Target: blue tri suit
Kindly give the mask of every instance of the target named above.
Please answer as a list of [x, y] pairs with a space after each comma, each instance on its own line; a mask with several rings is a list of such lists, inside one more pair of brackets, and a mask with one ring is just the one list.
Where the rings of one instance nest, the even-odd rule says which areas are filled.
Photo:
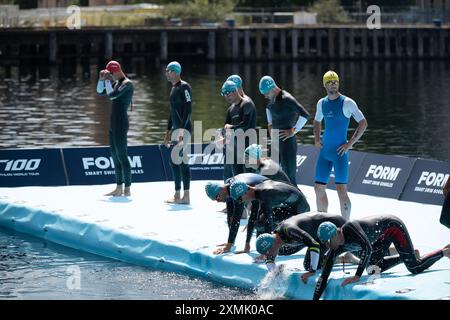
[[[318, 111], [315, 120], [319, 122], [324, 118], [325, 128], [322, 138], [322, 148], [316, 163], [315, 182], [319, 184], [327, 184], [333, 167], [334, 167], [335, 179], [336, 184], [348, 184], [348, 151], [342, 155], [338, 155], [337, 151], [338, 147], [347, 143], [347, 132], [350, 121], [350, 116], [354, 117], [356, 121], [360, 121], [365, 118], [353, 100], [341, 94], [337, 99], [331, 100], [327, 97], [323, 98], [318, 102], [317, 107]], [[346, 115], [344, 111], [347, 102], [347, 113], [351, 113]]]

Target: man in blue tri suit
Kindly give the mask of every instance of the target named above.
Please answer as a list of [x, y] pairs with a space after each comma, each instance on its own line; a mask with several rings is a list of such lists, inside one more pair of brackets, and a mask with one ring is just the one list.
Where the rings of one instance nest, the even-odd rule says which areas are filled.
[[[260, 93], [264, 95], [269, 102], [266, 108], [266, 112], [269, 129], [272, 135], [272, 129], [279, 130], [279, 137], [272, 137], [272, 144], [275, 138], [279, 138], [279, 150], [274, 152], [278, 152], [279, 160], [282, 169], [289, 177], [293, 185], [297, 185], [296, 180], [296, 171], [297, 165], [296, 161], [297, 155], [297, 144], [296, 135], [303, 127], [306, 123], [309, 117], [309, 113], [305, 109], [291, 94], [277, 86], [273, 78], [269, 76], [265, 76], [260, 79], [259, 86]], [[274, 154], [270, 155], [274, 160]]]
[[[336, 72], [332, 71], [327, 71], [323, 77], [323, 84], [327, 92], [327, 96], [318, 101], [314, 123], [314, 128], [315, 146], [320, 148], [320, 153], [316, 163], [315, 182], [315, 188], [317, 207], [318, 211], [327, 212], [328, 208], [328, 200], [326, 192], [326, 188], [332, 168], [334, 168], [336, 188], [339, 198], [342, 216], [346, 219], [350, 219], [351, 207], [351, 203], [347, 193], [348, 173], [348, 150], [360, 139], [367, 127], [367, 121], [354, 100], [343, 95], [339, 91], [339, 78]], [[358, 122], [358, 126], [350, 140], [347, 142], [347, 132], [350, 121], [351, 116]], [[321, 123], [323, 119], [325, 123], [325, 129], [321, 140]]]

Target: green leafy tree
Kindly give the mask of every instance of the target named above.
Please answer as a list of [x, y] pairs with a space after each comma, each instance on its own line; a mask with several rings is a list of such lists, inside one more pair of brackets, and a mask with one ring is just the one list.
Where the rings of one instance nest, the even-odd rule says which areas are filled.
[[195, 0], [193, 1], [185, 1], [181, 4], [168, 4], [164, 6], [163, 14], [169, 18], [181, 18], [196, 19], [212, 21], [223, 21], [233, 10], [236, 4], [237, 0], [222, 0], [218, 1], [206, 0]]
[[349, 22], [349, 18], [347, 13], [340, 5], [339, 0], [320, 0], [315, 2], [313, 6], [311, 7], [311, 11], [317, 13], [317, 22], [322, 23], [344, 23]]

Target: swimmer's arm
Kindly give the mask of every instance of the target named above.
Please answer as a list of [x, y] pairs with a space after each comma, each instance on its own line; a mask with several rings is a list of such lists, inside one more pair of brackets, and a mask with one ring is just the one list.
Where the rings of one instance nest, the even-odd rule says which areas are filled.
[[302, 229], [297, 226], [289, 226], [282, 231], [294, 242], [302, 243], [309, 248], [310, 259], [310, 263], [308, 271], [313, 272], [317, 271], [319, 261], [320, 251], [320, 244], [308, 233]]
[[333, 267], [336, 253], [334, 250], [329, 250], [325, 256], [325, 261], [323, 270], [316, 284], [315, 290], [314, 291], [313, 300], [319, 300], [322, 294], [326, 287], [328, 279], [329, 276]]
[[98, 95], [104, 95], [105, 93], [105, 81], [100, 79], [99, 78], [97, 85], [97, 91]]
[[348, 144], [351, 148], [361, 137], [367, 128], [368, 124], [367, 120], [364, 117], [358, 124], [358, 126], [355, 131], [348, 143]]
[[358, 223], [355, 223], [351, 221], [345, 225], [346, 236], [351, 238], [355, 242], [359, 244], [362, 249], [359, 257], [360, 259], [357, 270], [355, 274], [356, 277], [360, 277], [366, 268], [369, 262], [370, 257], [372, 253], [372, 246], [367, 236]]
[[320, 148], [322, 146], [321, 139], [321, 133], [322, 129], [321, 122], [314, 120], [313, 125], [313, 129], [315, 144], [315, 146]]
[[321, 147], [321, 133], [322, 129], [321, 122], [323, 120], [322, 103], [322, 99], [320, 99], [317, 104], [315, 117], [313, 123], [313, 130], [315, 142], [315, 146], [317, 147]]
[[114, 91], [112, 87], [111, 82], [108, 80], [106, 80], [105, 83], [106, 90], [109, 98], [111, 99], [109, 100], [114, 100], [120, 97], [131, 90], [133, 90], [133, 87], [130, 81], [127, 82], [127, 83], [120, 85], [118, 89]]

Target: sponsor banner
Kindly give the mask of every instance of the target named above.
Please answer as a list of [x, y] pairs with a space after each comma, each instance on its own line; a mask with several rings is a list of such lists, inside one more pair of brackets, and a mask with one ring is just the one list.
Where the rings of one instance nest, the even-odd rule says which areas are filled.
[[416, 160], [417, 159], [397, 156], [390, 156], [367, 153], [363, 160], [359, 170], [349, 187], [350, 192], [358, 193], [377, 196], [390, 198], [399, 199], [405, 185]]
[[[63, 149], [64, 159], [70, 185], [87, 185], [108, 184], [115, 183], [115, 170], [109, 147], [92, 147], [88, 148], [69, 148]], [[128, 154], [132, 171], [132, 182], [165, 181], [164, 168], [157, 145], [149, 145], [147, 146], [132, 146], [128, 147]]]
[[308, 145], [298, 144], [297, 153], [297, 167], [296, 178], [297, 184], [313, 186], [315, 181], [315, 170], [317, 158], [319, 154], [320, 149], [312, 145]]
[[432, 204], [442, 205], [444, 201], [443, 191], [442, 190], [450, 174], [450, 163], [440, 161], [432, 160], [418, 159], [415, 164], [408, 180], [406, 186], [402, 195], [401, 200]]
[[[190, 144], [188, 148], [187, 160], [190, 166], [192, 180], [223, 180], [223, 170], [224, 156], [221, 149], [217, 154], [213, 144]], [[159, 145], [166, 173], [167, 181], [173, 181], [173, 176], [169, 161], [173, 147], [168, 148], [163, 145]]]
[[0, 150], [0, 187], [36, 186], [62, 186], [67, 184], [64, 172], [64, 168], [60, 149], [22, 149], [20, 150]]

